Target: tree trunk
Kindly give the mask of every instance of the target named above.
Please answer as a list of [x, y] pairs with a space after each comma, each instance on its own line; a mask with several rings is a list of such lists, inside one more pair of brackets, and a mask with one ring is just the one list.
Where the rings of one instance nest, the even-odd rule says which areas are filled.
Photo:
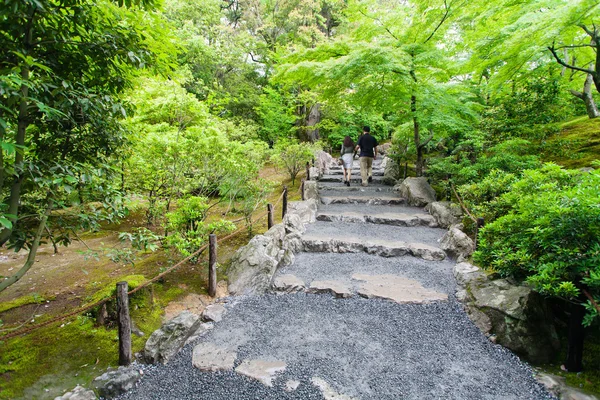
[[580, 372], [582, 369], [582, 360], [585, 331], [582, 323], [586, 312], [585, 308], [580, 304], [573, 304], [571, 307], [571, 314], [569, 319], [568, 336], [567, 358], [564, 365], [567, 371], [572, 372]]
[[[308, 139], [312, 142], [314, 142], [319, 139], [319, 129], [317, 128], [315, 126], [319, 123], [321, 119], [320, 104], [316, 103], [311, 107], [306, 123], [307, 129], [306, 134]], [[313, 130], [309, 128], [315, 127]]]
[[417, 112], [416, 101], [416, 97], [413, 93], [411, 96], [411, 111], [413, 115], [413, 128], [414, 138], [416, 153], [416, 162], [415, 166], [417, 178], [423, 175], [423, 147], [420, 142], [420, 124], [417, 117], [416, 110]]
[[43, 214], [41, 219], [35, 236], [28, 255], [27, 259], [25, 263], [18, 272], [9, 278], [4, 280], [0, 282], [0, 292], [15, 283], [22, 278], [25, 273], [33, 266], [42, 235], [45, 230], [48, 217], [52, 209], [52, 200], [48, 200], [48, 204], [44, 214]]
[[571, 94], [576, 97], [580, 99], [584, 102], [586, 109], [588, 115], [590, 119], [596, 118], [600, 116], [598, 108], [595, 102], [591, 91], [593, 80], [592, 74], [587, 74], [582, 93], [571, 89]]

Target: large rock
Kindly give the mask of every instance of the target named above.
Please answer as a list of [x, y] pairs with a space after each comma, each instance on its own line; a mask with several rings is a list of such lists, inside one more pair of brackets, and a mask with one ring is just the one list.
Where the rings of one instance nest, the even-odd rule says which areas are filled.
[[318, 185], [317, 181], [312, 180], [310, 181], [305, 181], [304, 186], [304, 199], [307, 200], [319, 200]]
[[440, 247], [449, 254], [454, 257], [457, 257], [461, 261], [469, 257], [475, 250], [475, 245], [472, 239], [456, 226], [452, 226], [448, 231], [440, 240]]
[[390, 143], [386, 143], [378, 146], [377, 149], [378, 154], [385, 155], [389, 154], [390, 151], [392, 147], [392, 144]]
[[185, 344], [188, 338], [197, 331], [201, 323], [199, 316], [188, 311], [184, 311], [176, 317], [166, 323], [160, 328], [154, 331], [146, 343], [143, 355], [144, 361], [148, 363], [161, 363], [166, 364]]
[[322, 174], [327, 174], [330, 168], [337, 165], [337, 160], [328, 153], [324, 151], [320, 151], [315, 154], [315, 166], [320, 170]]
[[134, 365], [126, 367], [122, 366], [115, 370], [111, 370], [96, 378], [93, 382], [93, 384], [100, 397], [107, 399], [111, 399], [120, 395], [130, 390], [134, 387], [135, 383], [139, 381], [144, 372]]
[[446, 201], [441, 201], [439, 202], [433, 202], [428, 204], [425, 208], [436, 220], [440, 227], [447, 228], [453, 225], [460, 223], [463, 215], [460, 205]]
[[398, 164], [392, 159], [388, 157], [384, 157], [382, 163], [384, 170], [384, 174], [382, 182], [389, 185], [395, 185], [400, 176], [400, 170]]
[[73, 390], [65, 393], [64, 395], [56, 397], [54, 400], [96, 400], [97, 398], [94, 392], [79, 385], [77, 385]]
[[421, 207], [436, 201], [435, 192], [431, 186], [430, 186], [425, 177], [408, 177], [401, 183], [395, 186], [394, 190], [400, 192], [402, 198], [406, 198], [409, 205]]
[[552, 360], [559, 347], [558, 337], [553, 323], [553, 318], [544, 298], [527, 286], [515, 285], [504, 279], [491, 280], [478, 268], [467, 263], [460, 263], [455, 267], [454, 272], [458, 284], [465, 288], [464, 295], [464, 303], [467, 313], [473, 322], [486, 334], [495, 337], [496, 342], [510, 349], [516, 353], [535, 363], [546, 363]]
[[317, 205], [316, 199], [297, 202], [289, 202], [288, 207], [288, 212], [282, 224], [275, 225], [263, 235], [258, 235], [251, 239], [247, 245], [239, 249], [233, 257], [227, 272], [229, 281], [229, 292], [233, 295], [265, 293], [270, 287], [272, 278], [278, 268], [291, 264], [294, 259], [294, 253], [302, 249], [301, 236], [305, 229], [305, 224], [316, 221]]
[[310, 181], [315, 181], [319, 180], [322, 176], [323, 175], [323, 171], [320, 169], [316, 167], [310, 167], [309, 170], [309, 175]]

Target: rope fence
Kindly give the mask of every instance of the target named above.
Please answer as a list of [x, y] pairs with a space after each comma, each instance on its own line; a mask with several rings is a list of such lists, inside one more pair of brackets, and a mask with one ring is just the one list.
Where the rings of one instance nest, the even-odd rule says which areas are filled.
[[[0, 336], [0, 341], [4, 341], [33, 331], [73, 317], [117, 299], [117, 294], [112, 296], [79, 308], [73, 311], [27, 327], [25, 328], [16, 330]], [[205, 244], [196, 251], [162, 272], [131, 290], [127, 291], [127, 295], [131, 295], [151, 285], [192, 259], [202, 254], [209, 246], [209, 244]], [[285, 214], [287, 206], [287, 186], [283, 190], [272, 209], [275, 210], [282, 201], [285, 207], [282, 211], [282, 219]], [[222, 243], [238, 235], [247, 229], [246, 225], [223, 237], [216, 239], [216, 243]], [[269, 214], [270, 210], [260, 214], [249, 222], [250, 226], [262, 219]], [[234, 223], [242, 221], [246, 219], [244, 218], [230, 222]]]

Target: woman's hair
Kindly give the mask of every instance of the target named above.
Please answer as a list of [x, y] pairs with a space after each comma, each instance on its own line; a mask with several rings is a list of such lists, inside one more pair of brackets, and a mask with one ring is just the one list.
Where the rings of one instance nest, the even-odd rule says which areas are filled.
[[354, 147], [354, 143], [350, 137], [351, 136], [345, 136], [343, 143], [344, 147]]

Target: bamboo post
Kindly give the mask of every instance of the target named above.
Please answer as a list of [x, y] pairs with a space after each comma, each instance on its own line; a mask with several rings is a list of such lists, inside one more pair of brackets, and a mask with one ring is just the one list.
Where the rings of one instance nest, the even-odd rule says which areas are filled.
[[217, 280], [216, 268], [217, 260], [217, 236], [214, 234], [209, 234], [209, 277], [208, 292], [209, 296], [214, 297], [216, 296]]
[[305, 194], [304, 190], [305, 186], [305, 181], [304, 178], [301, 182], [301, 200], [304, 201], [305, 199]]
[[282, 209], [282, 219], [284, 218], [287, 212], [287, 205], [288, 201], [287, 197], [288, 193], [288, 189], [287, 186], [284, 186], [283, 190]]
[[267, 203], [268, 219], [268, 229], [269, 229], [274, 225], [273, 218], [273, 205], [269, 203], [268, 205]]
[[310, 180], [310, 165], [308, 161], [306, 164], [306, 180]]
[[128, 284], [125, 280], [116, 284], [116, 288], [117, 296], [116, 300], [117, 304], [118, 326], [119, 346], [119, 365], [124, 366], [130, 365], [132, 359], [131, 340], [131, 322], [129, 312], [128, 289]]

